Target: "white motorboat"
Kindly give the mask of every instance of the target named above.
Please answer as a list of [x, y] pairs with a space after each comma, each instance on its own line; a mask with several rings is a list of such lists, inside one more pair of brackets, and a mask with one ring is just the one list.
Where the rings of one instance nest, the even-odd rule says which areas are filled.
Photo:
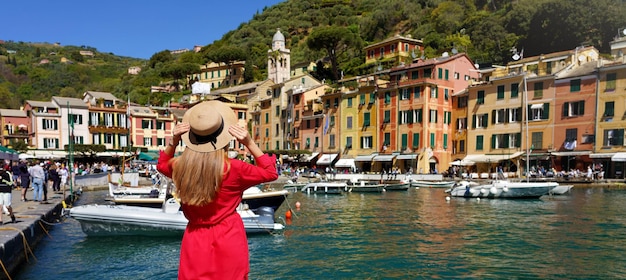
[[306, 184], [303, 188], [302, 186], [301, 192], [309, 194], [313, 193], [330, 194], [341, 194], [347, 191], [348, 187], [347, 183], [343, 182], [314, 182]]
[[[109, 182], [109, 194], [107, 199], [119, 205], [140, 206], [145, 206], [149, 207], [160, 208], [166, 200], [172, 197], [172, 193], [175, 188], [171, 180], [162, 175], [157, 177], [156, 183], [152, 186], [134, 187], [125, 186]], [[247, 205], [253, 211], [263, 206], [270, 206], [275, 212], [279, 208], [286, 199], [289, 190], [265, 191], [255, 186], [244, 191], [242, 198], [242, 203]]]
[[446, 190], [452, 197], [461, 197], [496, 198], [538, 198], [549, 193], [553, 189], [559, 185], [555, 182], [513, 182], [505, 180], [496, 180], [485, 184], [479, 184], [474, 182], [462, 181], [458, 182], [455, 186], [450, 189]]
[[[122, 205], [102, 205], [94, 204], [78, 206], [65, 210], [66, 214], [80, 222], [83, 232], [90, 236], [116, 236], [123, 235], [162, 236], [173, 236], [182, 235], [188, 222], [180, 209], [180, 205], [175, 199], [169, 198], [160, 209], [145, 207]], [[262, 233], [269, 233], [284, 229], [283, 224], [275, 223], [274, 210], [270, 207], [261, 207], [254, 211], [240, 206], [237, 210], [243, 221], [245, 229], [247, 234]]]
[[275, 211], [279, 210], [278, 209], [286, 199], [289, 192], [288, 190], [272, 190], [262, 191], [259, 187], [253, 186], [244, 191], [242, 198], [242, 204], [247, 205], [248, 209], [255, 210], [261, 207], [271, 207]]
[[170, 179], [158, 173], [156, 177], [156, 181], [153, 185], [145, 186], [139, 186], [135, 187], [113, 182], [109, 182], [109, 193], [107, 199], [116, 204], [134, 206], [145, 206], [159, 208], [162, 206], [166, 199], [170, 198], [174, 187]]

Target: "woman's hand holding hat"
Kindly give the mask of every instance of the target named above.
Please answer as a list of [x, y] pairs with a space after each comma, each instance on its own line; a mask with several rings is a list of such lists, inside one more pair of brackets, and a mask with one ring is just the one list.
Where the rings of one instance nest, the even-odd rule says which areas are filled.
[[181, 139], [181, 135], [189, 131], [190, 127], [189, 123], [183, 122], [176, 124], [175, 128], [174, 126], [173, 135], [174, 141], [176, 144], [177, 146]]
[[241, 127], [238, 125], [232, 125], [228, 128], [228, 132], [240, 143], [243, 144], [254, 157], [260, 157], [263, 153], [258, 146], [254, 143], [249, 134], [246, 128]]
[[236, 140], [242, 144], [247, 147], [251, 140], [249, 136], [248, 131], [244, 128], [243, 128], [238, 125], [231, 125], [228, 130], [228, 131], [232, 136], [236, 138]]

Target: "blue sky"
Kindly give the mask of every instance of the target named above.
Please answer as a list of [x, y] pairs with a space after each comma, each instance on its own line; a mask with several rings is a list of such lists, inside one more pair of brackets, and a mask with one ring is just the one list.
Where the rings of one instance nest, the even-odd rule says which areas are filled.
[[248, 22], [256, 12], [261, 13], [264, 7], [269, 7], [286, 0], [234, 0], [227, 1], [211, 0], [191, 1], [133, 0], [85, 1], [67, 0], [61, 1], [39, 0], [29, 1], [3, 1], [0, 19], [0, 40], [10, 41], [60, 43], [64, 46], [70, 45], [95, 47], [98, 51], [124, 56], [147, 59], [154, 54], [163, 50], [191, 49], [196, 45], [203, 46], [221, 38], [226, 32], [236, 29], [241, 23]]

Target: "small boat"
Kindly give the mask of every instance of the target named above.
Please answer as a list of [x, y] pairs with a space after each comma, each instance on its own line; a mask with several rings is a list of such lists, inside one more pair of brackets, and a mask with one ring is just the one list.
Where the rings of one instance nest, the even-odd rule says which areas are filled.
[[559, 185], [555, 182], [513, 182], [505, 180], [495, 180], [490, 183], [484, 184], [479, 184], [474, 182], [462, 181], [459, 182], [450, 189], [445, 191], [453, 197], [462, 197], [495, 198], [538, 198], [549, 193], [553, 189]]
[[448, 188], [452, 187], [455, 183], [455, 181], [426, 181], [412, 180], [411, 182], [411, 186], [414, 187], [435, 188]]
[[309, 194], [313, 193], [330, 194], [341, 194], [347, 191], [348, 187], [347, 183], [343, 182], [313, 182], [311, 183], [307, 183], [303, 188], [302, 186], [301, 192]]
[[358, 181], [360, 182], [350, 182], [346, 185], [348, 185], [348, 192], [375, 192], [380, 193], [385, 191], [385, 185], [383, 184], [372, 183], [363, 181]]
[[242, 204], [245, 204], [250, 209], [254, 211], [262, 207], [270, 207], [276, 212], [286, 199], [287, 195], [290, 194], [288, 190], [274, 190], [262, 191], [259, 187], [255, 187], [251, 187], [244, 191], [242, 198]]
[[[83, 232], [89, 236], [127, 236], [131, 235], [152, 236], [181, 236], [184, 232], [188, 221], [180, 209], [180, 205], [175, 199], [170, 198], [163, 205], [162, 209], [123, 205], [102, 205], [94, 204], [78, 206], [65, 210], [66, 214], [80, 222]], [[241, 206], [236, 210], [243, 220], [245, 229], [247, 234], [262, 233], [269, 233], [284, 229], [283, 224], [275, 223], [274, 210], [270, 207], [261, 207], [254, 211]]]
[[570, 191], [573, 186], [574, 185], [559, 185], [548, 192], [552, 195], [562, 195], [570, 192]]
[[159, 173], [160, 176], [156, 176], [156, 181], [153, 185], [137, 187], [127, 186], [121, 183], [111, 182], [108, 183], [109, 187], [109, 193], [107, 199], [115, 204], [123, 205], [151, 207], [156, 208], [160, 208], [166, 200], [172, 196], [171, 194], [174, 187], [172, 181]]
[[411, 182], [405, 181], [399, 181], [401, 182], [397, 182], [383, 183], [386, 191], [404, 191], [408, 190], [411, 186]]

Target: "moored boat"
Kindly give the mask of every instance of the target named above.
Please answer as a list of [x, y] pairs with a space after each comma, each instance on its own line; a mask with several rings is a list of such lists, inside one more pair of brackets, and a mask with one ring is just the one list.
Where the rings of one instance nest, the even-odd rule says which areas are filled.
[[570, 191], [573, 186], [574, 185], [559, 185], [551, 189], [549, 193], [552, 195], [562, 195], [570, 192]]
[[383, 184], [364, 182], [366, 181], [360, 181], [358, 182], [352, 182], [348, 183], [348, 192], [373, 192], [380, 193], [385, 191], [385, 185]]
[[[175, 236], [182, 235], [188, 222], [180, 209], [180, 205], [175, 199], [170, 198], [163, 205], [162, 209], [123, 205], [102, 205], [94, 204], [78, 206], [65, 210], [68, 215], [80, 222], [83, 232], [90, 236], [118, 236], [131, 235], [154, 236]], [[240, 207], [236, 210], [243, 220], [246, 233], [267, 233], [284, 229], [283, 224], [275, 223], [274, 210], [270, 207], [261, 207], [254, 211]]]
[[411, 183], [407, 181], [402, 181], [398, 182], [390, 182], [384, 183], [384, 187], [386, 191], [405, 191], [409, 189], [411, 187]]
[[463, 197], [494, 198], [538, 198], [549, 193], [553, 189], [559, 185], [555, 182], [513, 182], [505, 180], [496, 180], [489, 183], [483, 184], [478, 184], [474, 182], [462, 181], [459, 182], [450, 189], [445, 191], [453, 197]]
[[426, 181], [412, 180], [411, 182], [411, 186], [414, 187], [435, 188], [448, 188], [452, 187], [455, 183], [455, 181]]
[[147, 186], [134, 187], [114, 182], [108, 182], [109, 190], [107, 200], [119, 205], [140, 206], [158, 208], [160, 208], [166, 200], [172, 196], [171, 194], [173, 190], [173, 182], [164, 176], [159, 174], [156, 178], [157, 180], [153, 185]]
[[242, 204], [246, 204], [249, 209], [254, 211], [262, 207], [270, 207], [276, 212], [286, 199], [287, 195], [289, 194], [289, 190], [272, 190], [264, 191], [259, 188], [255, 186], [256, 187], [251, 187], [244, 191], [242, 198]]
[[301, 192], [309, 194], [313, 193], [330, 194], [341, 194], [347, 191], [348, 187], [347, 183], [343, 182], [313, 182], [311, 183], [307, 183], [303, 188], [302, 186]]

